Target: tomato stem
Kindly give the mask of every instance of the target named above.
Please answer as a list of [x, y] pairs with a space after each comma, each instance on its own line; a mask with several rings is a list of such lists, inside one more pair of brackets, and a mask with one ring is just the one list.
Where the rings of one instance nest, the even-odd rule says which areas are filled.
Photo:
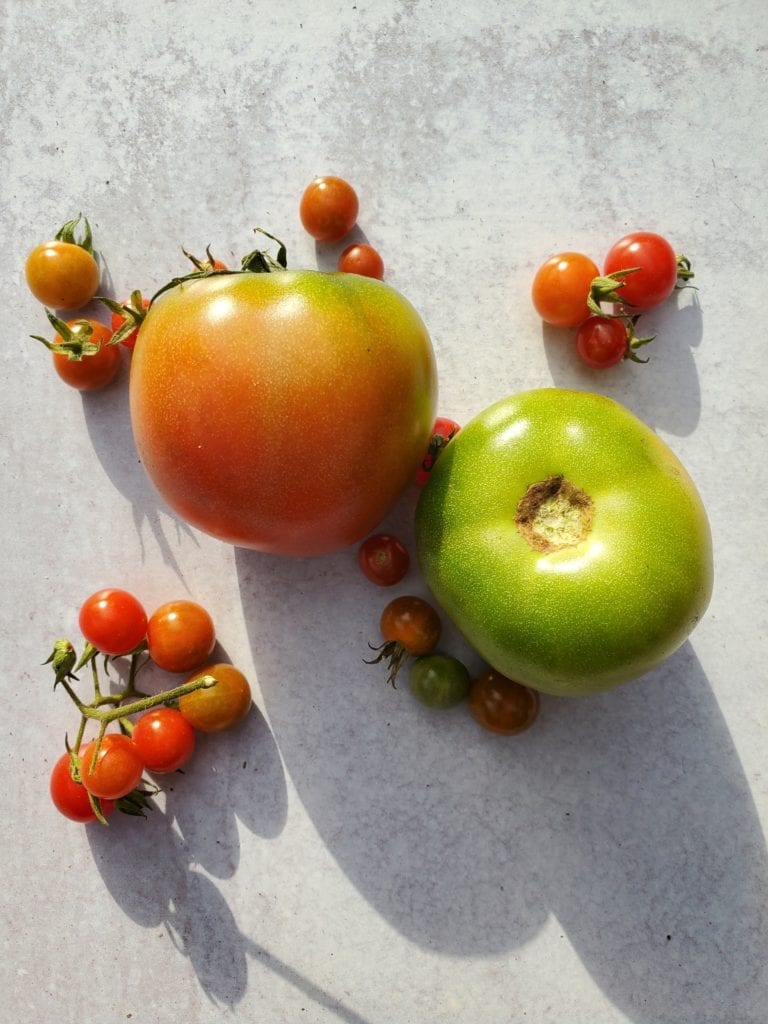
[[[55, 236], [55, 240], [76, 245], [82, 248], [92, 256], [96, 256], [93, 248], [91, 227], [87, 219], [80, 214], [76, 218], [68, 221], [59, 229]], [[79, 240], [76, 236], [76, 231], [78, 224], [82, 220], [84, 226], [82, 236]]]

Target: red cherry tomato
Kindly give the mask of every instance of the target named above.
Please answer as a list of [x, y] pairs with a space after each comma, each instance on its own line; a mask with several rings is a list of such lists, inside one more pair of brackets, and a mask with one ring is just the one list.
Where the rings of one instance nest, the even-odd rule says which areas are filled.
[[112, 656], [124, 655], [138, 647], [146, 637], [147, 617], [142, 605], [133, 595], [122, 589], [106, 588], [91, 595], [82, 605], [79, 615], [79, 627], [85, 639], [104, 654]]
[[628, 347], [628, 336], [626, 326], [621, 319], [592, 316], [583, 322], [578, 329], [576, 336], [576, 348], [580, 359], [592, 368], [601, 369], [616, 365], [625, 358]]
[[132, 739], [122, 733], [107, 733], [100, 741], [92, 740], [81, 752], [80, 774], [84, 787], [95, 796], [107, 799], [117, 800], [131, 792], [140, 781], [144, 767], [144, 763]]
[[407, 548], [398, 538], [388, 534], [377, 534], [367, 538], [358, 550], [358, 565], [363, 574], [374, 584], [385, 587], [391, 586], [399, 582], [407, 573], [410, 563], [410, 558]]
[[[59, 377], [68, 385], [81, 391], [97, 390], [109, 384], [116, 376], [120, 367], [120, 355], [118, 347], [108, 344], [112, 336], [112, 331], [102, 323], [94, 320], [72, 320], [65, 325], [71, 333], [71, 339], [64, 345], [61, 338], [50, 343], [54, 368]], [[84, 344], [83, 352], [78, 351], [80, 338]], [[90, 352], [90, 345], [99, 345], [98, 350]]]
[[384, 276], [384, 264], [382, 258], [376, 249], [367, 244], [357, 243], [349, 246], [341, 253], [338, 263], [338, 270], [347, 273], [353, 273], [381, 280]]
[[483, 728], [501, 735], [513, 735], [529, 728], [538, 715], [540, 700], [537, 692], [514, 681], [493, 670], [489, 670], [474, 680], [471, 686], [469, 698], [469, 709], [472, 716]]
[[678, 256], [668, 241], [656, 233], [639, 230], [625, 236], [612, 246], [604, 262], [604, 274], [609, 275], [619, 271], [634, 270], [623, 278], [623, 284], [617, 289], [622, 301], [636, 309], [647, 309], [665, 301], [675, 288], [679, 274]]
[[303, 193], [300, 204], [300, 218], [305, 229], [311, 236], [320, 241], [329, 242], [338, 241], [351, 231], [356, 222], [359, 209], [358, 197], [350, 184], [345, 180], [335, 176], [321, 176], [312, 181]]
[[195, 745], [195, 733], [193, 728], [180, 711], [167, 707], [159, 707], [146, 712], [137, 719], [131, 738], [147, 770], [157, 774], [174, 772], [187, 762], [193, 754]]
[[586, 255], [576, 252], [563, 252], [552, 256], [539, 268], [533, 280], [531, 296], [534, 307], [543, 321], [554, 326], [574, 327], [589, 315], [587, 303], [592, 282], [600, 274], [597, 265]]
[[178, 600], [164, 604], [150, 616], [147, 626], [147, 643], [150, 657], [162, 669], [173, 672], [187, 672], [198, 667], [209, 658], [215, 644], [215, 627], [210, 615], [201, 605], [189, 600]]
[[428, 479], [432, 468], [436, 460], [445, 446], [461, 429], [458, 423], [450, 418], [438, 417], [434, 422], [431, 439], [416, 475], [416, 483], [422, 487]]
[[218, 663], [199, 670], [189, 677], [188, 682], [198, 679], [205, 674], [216, 678], [216, 683], [211, 687], [197, 689], [179, 698], [179, 710], [193, 728], [206, 732], [217, 732], [228, 728], [240, 721], [247, 715], [252, 703], [250, 687], [243, 673], [230, 664]]
[[[61, 814], [73, 821], [84, 823], [95, 821], [96, 817], [90, 803], [88, 792], [82, 784], [74, 780], [71, 773], [71, 759], [69, 753], [65, 753], [56, 762], [51, 773], [49, 789], [52, 801]], [[99, 800], [100, 810], [105, 817], [113, 812], [115, 806], [112, 800]]]

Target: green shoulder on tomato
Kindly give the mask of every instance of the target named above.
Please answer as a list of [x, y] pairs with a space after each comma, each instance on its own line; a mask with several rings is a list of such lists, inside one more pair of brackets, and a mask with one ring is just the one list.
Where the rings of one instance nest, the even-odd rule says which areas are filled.
[[707, 516], [696, 487], [677, 457], [653, 431], [620, 404], [599, 395], [553, 388], [524, 392], [496, 403], [467, 424], [441, 455], [420, 498], [416, 514], [417, 551], [423, 574], [438, 603], [482, 656], [501, 674], [540, 691], [558, 695], [581, 695], [601, 691], [640, 676], [668, 657], [684, 642], [707, 608], [713, 584], [712, 544]]

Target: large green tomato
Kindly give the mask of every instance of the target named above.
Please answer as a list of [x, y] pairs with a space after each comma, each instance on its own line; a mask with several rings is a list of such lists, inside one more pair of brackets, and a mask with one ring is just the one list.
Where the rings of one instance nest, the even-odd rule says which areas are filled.
[[437, 601], [479, 653], [500, 673], [538, 690], [557, 695], [581, 695], [603, 690], [645, 673], [679, 648], [708, 606], [713, 580], [711, 540], [707, 516], [694, 484], [675, 454], [644, 424], [618, 403], [602, 396], [553, 388], [527, 392], [499, 401], [466, 425], [444, 449], [420, 498], [415, 518], [420, 566]]

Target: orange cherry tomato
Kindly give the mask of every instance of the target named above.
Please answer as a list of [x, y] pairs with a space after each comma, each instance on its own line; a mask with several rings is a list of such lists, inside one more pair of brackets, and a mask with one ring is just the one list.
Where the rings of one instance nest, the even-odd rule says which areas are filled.
[[85, 219], [85, 234], [82, 241], [76, 241], [75, 231], [80, 218], [63, 225], [54, 239], [38, 245], [29, 253], [25, 265], [25, 277], [32, 294], [47, 307], [62, 310], [79, 309], [92, 299], [99, 287], [100, 271], [92, 249], [90, 227]]
[[565, 327], [574, 327], [591, 315], [587, 304], [591, 283], [600, 273], [596, 264], [586, 255], [576, 252], [563, 252], [552, 256], [540, 267], [534, 278], [531, 294], [533, 305], [542, 320], [551, 325]]
[[165, 603], [150, 616], [147, 627], [147, 643], [150, 657], [162, 669], [173, 672], [187, 672], [198, 667], [209, 658], [215, 644], [215, 628], [210, 614], [200, 605], [192, 601], [183, 599]]
[[206, 732], [217, 732], [228, 728], [240, 721], [247, 715], [252, 703], [251, 691], [246, 676], [232, 665], [224, 663], [218, 663], [199, 670], [191, 675], [187, 682], [193, 681], [207, 675], [214, 677], [216, 682], [213, 686], [192, 691], [179, 699], [179, 711], [193, 728]]
[[130, 738], [122, 733], [107, 733], [100, 741], [92, 740], [81, 752], [80, 772], [82, 783], [89, 792], [98, 797], [113, 800], [117, 800], [126, 795], [138, 785], [144, 769], [144, 763], [136, 747]]
[[384, 278], [384, 261], [376, 249], [369, 245], [360, 243], [356, 243], [347, 247], [340, 255], [338, 263], [338, 270], [347, 273], [353, 273], [380, 280]]

